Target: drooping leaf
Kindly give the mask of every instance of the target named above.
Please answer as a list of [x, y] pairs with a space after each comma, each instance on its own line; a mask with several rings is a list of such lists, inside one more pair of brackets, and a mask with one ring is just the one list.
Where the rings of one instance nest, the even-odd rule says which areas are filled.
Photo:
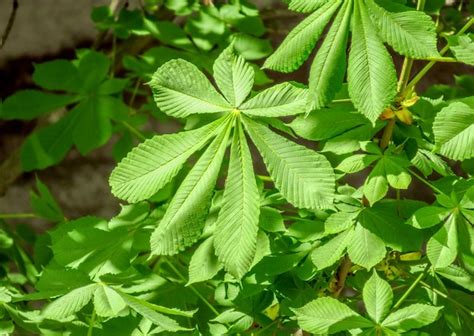
[[231, 45], [222, 52], [216, 60], [213, 67], [214, 73], [214, 77], [219, 88], [231, 105], [235, 107], [239, 107], [249, 94], [253, 86], [255, 73], [252, 67], [245, 60], [242, 56], [238, 55], [234, 49], [233, 45]]
[[136, 202], [147, 199], [152, 196], [173, 179], [191, 155], [206, 143], [222, 125], [226, 119], [222, 118], [210, 124], [195, 130], [167, 135], [159, 135], [147, 140], [132, 150], [117, 166], [112, 173], [109, 179], [109, 183], [115, 196], [130, 202]]
[[454, 102], [440, 111], [436, 116], [433, 125], [433, 130], [435, 138], [435, 143], [436, 147], [441, 154], [453, 160], [462, 160], [474, 157], [474, 109], [466, 104], [459, 102]]
[[379, 277], [376, 271], [374, 270], [373, 274], [367, 281], [364, 286], [363, 291], [363, 299], [367, 312], [372, 319], [377, 323], [382, 322], [388, 314], [392, 305], [393, 299], [393, 293], [389, 283]]
[[342, 6], [316, 56], [311, 67], [309, 82], [309, 102], [308, 111], [321, 108], [331, 101], [335, 95], [341, 88], [346, 70], [346, 48], [353, 5], [353, 0], [345, 1]]
[[241, 112], [248, 115], [259, 117], [275, 117], [295, 115], [306, 112], [307, 89], [302, 88], [290, 83], [284, 83], [274, 86], [261, 92], [254, 97], [250, 99], [240, 106]]
[[325, 297], [310, 302], [301, 308], [294, 309], [299, 325], [306, 331], [317, 334], [322, 334], [335, 333], [342, 330], [346, 330], [371, 327], [373, 324], [368, 320], [362, 317], [344, 304], [333, 298]]
[[300, 145], [294, 143], [278, 135], [259, 123], [245, 117], [245, 126], [255, 144], [259, 150], [270, 173], [278, 189], [286, 199], [296, 206], [311, 209], [330, 207], [334, 197], [335, 180], [334, 173], [330, 164], [325, 157], [310, 150]]
[[258, 229], [260, 198], [253, 170], [252, 160], [249, 148], [239, 120], [235, 129], [231, 150], [229, 169], [224, 192], [223, 200], [223, 204], [216, 223], [216, 230], [214, 243], [217, 255], [227, 271], [239, 279], [249, 270], [255, 255]]
[[213, 113], [231, 111], [233, 108], [214, 88], [204, 74], [194, 65], [182, 59], [177, 59], [169, 61], [160, 67], [154, 74], [150, 83], [156, 103], [161, 110], [170, 116], [182, 118], [193, 114], [202, 113]]
[[362, 1], [355, 1], [354, 12], [352, 18], [352, 41], [349, 55], [348, 74], [349, 92], [355, 106], [363, 114], [374, 124], [377, 119], [383, 111], [392, 101], [396, 94], [396, 74], [393, 63], [389, 54], [379, 37], [366, 9]]
[[265, 62], [264, 67], [269, 69], [276, 70], [283, 72], [291, 72], [299, 68], [309, 56], [329, 21], [341, 3], [340, 0], [329, 1], [305, 19], [295, 28], [291, 31], [279, 47]]
[[226, 149], [230, 130], [229, 120], [224, 130], [217, 136], [197, 162], [181, 184], [169, 205], [164, 216], [158, 226], [153, 233], [150, 240], [152, 253], [156, 255], [171, 255], [175, 254], [194, 243], [200, 236], [208, 210], [210, 200]]

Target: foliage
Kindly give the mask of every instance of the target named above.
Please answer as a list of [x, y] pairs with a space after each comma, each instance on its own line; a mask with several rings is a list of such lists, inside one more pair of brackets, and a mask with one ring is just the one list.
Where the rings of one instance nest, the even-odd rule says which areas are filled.
[[[148, 1], [137, 10], [121, 9], [116, 13], [107, 6], [93, 9], [92, 19], [104, 37], [111, 33], [112, 48], [80, 49], [73, 60], [54, 60], [36, 65], [32, 76], [36, 88], [18, 91], [0, 103], [0, 119], [34, 121], [38, 125], [27, 137], [19, 152], [23, 171], [35, 171], [59, 164], [74, 147], [83, 156], [112, 143], [111, 155], [118, 162], [109, 179], [112, 194], [123, 201], [120, 213], [109, 220], [92, 215], [71, 220], [39, 177], [30, 196], [32, 214], [0, 214], [1, 283], [0, 288], [0, 334], [83, 335], [286, 335], [302, 333], [352, 335], [466, 335], [474, 333], [472, 293], [474, 289], [474, 77], [467, 75], [457, 76], [453, 85], [437, 84], [420, 94], [416, 89], [436, 62], [472, 64], [472, 6], [448, 7], [441, 1], [335, 0], [288, 0], [289, 9], [306, 15], [272, 54], [266, 16], [247, 1]], [[301, 67], [316, 48], [306, 85], [293, 81], [273, 81], [280, 76], [261, 69], [292, 72]], [[178, 126], [174, 132], [159, 135], [149, 131], [150, 121]], [[17, 220], [34, 218], [50, 224], [50, 229], [43, 233]], [[125, 50], [134, 40], [148, 46], [139, 52]], [[428, 61], [418, 72], [411, 71], [417, 61]], [[392, 59], [402, 55], [403, 65], [397, 70]]]

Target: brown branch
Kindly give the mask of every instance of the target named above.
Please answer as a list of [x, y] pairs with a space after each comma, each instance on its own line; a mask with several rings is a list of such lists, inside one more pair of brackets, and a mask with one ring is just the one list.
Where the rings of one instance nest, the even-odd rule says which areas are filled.
[[340, 265], [338, 269], [337, 276], [336, 280], [337, 278], [336, 287], [334, 293], [334, 297], [339, 297], [343, 289], [344, 289], [347, 276], [350, 272], [352, 265], [352, 263], [349, 257], [345, 256]]
[[17, 10], [19, 6], [18, 0], [13, 0], [12, 3], [12, 10], [9, 17], [5, 30], [2, 36], [1, 44], [0, 45], [0, 50], [4, 46], [7, 40], [14, 23], [17, 11]]

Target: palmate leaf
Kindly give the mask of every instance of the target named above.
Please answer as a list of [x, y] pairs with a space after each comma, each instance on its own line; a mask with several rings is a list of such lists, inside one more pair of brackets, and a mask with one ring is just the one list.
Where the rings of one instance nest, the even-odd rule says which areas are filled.
[[242, 113], [253, 116], [262, 117], [275, 117], [295, 115], [304, 113], [306, 111], [307, 89], [302, 88], [290, 83], [282, 83], [265, 90], [255, 96], [247, 101], [238, 108]]
[[392, 313], [380, 324], [384, 327], [389, 328], [398, 332], [406, 332], [412, 329], [419, 328], [427, 325], [432, 323], [438, 319], [439, 313], [442, 307], [436, 307], [423, 304], [414, 304], [407, 307], [398, 310]]
[[193, 64], [181, 59], [169, 61], [160, 67], [154, 74], [150, 83], [153, 93], [155, 101], [160, 109], [167, 114], [171, 116], [180, 118], [199, 113], [211, 113], [231, 111], [232, 107], [215, 89], [203, 73]]
[[385, 258], [386, 250], [384, 241], [380, 238], [361, 225], [356, 225], [350, 234], [351, 234], [351, 240], [347, 247], [347, 252], [352, 262], [365, 268], [370, 269]]
[[258, 228], [260, 201], [260, 197], [254, 175], [251, 155], [247, 143], [244, 133], [239, 122], [234, 130], [234, 134], [229, 165], [229, 169], [224, 192], [223, 204], [218, 216], [216, 227], [215, 241], [214, 243], [217, 255], [219, 259], [224, 265], [227, 271], [239, 279], [247, 272], [255, 256]]
[[453, 263], [457, 255], [458, 250], [457, 214], [451, 214], [444, 225], [430, 238], [427, 244], [427, 256], [434, 268], [443, 268], [448, 266]]
[[321, 270], [331, 266], [337, 262], [343, 255], [349, 243], [352, 236], [350, 230], [346, 230], [341, 233], [327, 242], [323, 245], [316, 248], [311, 254], [311, 260], [318, 270]]
[[254, 78], [255, 74], [253, 68], [245, 60], [242, 56], [238, 55], [234, 49], [233, 45], [231, 45], [222, 52], [216, 60], [213, 67], [215, 81], [219, 88], [231, 105], [236, 107], [240, 106], [250, 93], [254, 83]]
[[173, 134], [156, 136], [146, 141], [135, 148], [121, 161], [113, 171], [109, 179], [109, 183], [114, 195], [130, 202], [136, 202], [147, 199], [152, 196], [173, 179], [191, 155], [198, 150], [214, 136], [217, 130], [221, 127], [225, 120], [224, 117], [212, 123], [195, 130]]
[[330, 19], [341, 3], [341, 0], [329, 1], [304, 20], [295, 28], [291, 31], [277, 50], [268, 58], [264, 64], [264, 68], [285, 72], [291, 72], [297, 69], [303, 64], [310, 54], [324, 30]]
[[333, 23], [313, 62], [310, 73], [309, 84], [309, 100], [308, 111], [322, 108], [333, 99], [335, 95], [341, 88], [344, 78], [346, 67], [346, 49], [349, 32], [349, 26], [352, 12], [353, 0], [344, 2], [344, 3]]
[[160, 223], [153, 233], [150, 240], [152, 253], [156, 255], [172, 255], [177, 253], [181, 250], [195, 243], [200, 236], [208, 210], [210, 200], [218, 175], [225, 152], [233, 118], [230, 118], [227, 122], [225, 128], [214, 140], [199, 159], [181, 184], [171, 201]]
[[369, 10], [372, 15], [373, 21], [376, 26], [381, 38], [395, 49], [400, 54], [416, 58], [423, 58], [439, 56], [436, 46], [436, 27], [430, 16], [421, 11], [411, 10], [407, 10], [407, 7], [397, 4], [392, 1], [382, 0], [368, 0], [366, 3]]
[[454, 102], [440, 111], [436, 116], [433, 125], [433, 130], [435, 138], [435, 145], [439, 153], [453, 160], [462, 160], [474, 157], [474, 109], [468, 105], [460, 102]]
[[317, 334], [331, 334], [340, 331], [361, 328], [367, 328], [373, 326], [372, 322], [364, 318], [352, 310], [344, 304], [333, 298], [325, 297], [310, 302], [301, 308], [293, 309], [296, 315], [299, 325], [306, 331]]
[[268, 170], [278, 189], [289, 202], [298, 207], [312, 209], [330, 207], [334, 198], [335, 178], [333, 170], [330, 164], [325, 157], [310, 150], [302, 146], [292, 142], [273, 132], [263, 125], [248, 118], [244, 118], [244, 124], [254, 143], [261, 154]]
[[355, 1], [354, 11], [352, 19], [352, 39], [349, 57], [348, 72], [348, 76], [349, 92], [355, 106], [362, 113], [374, 124], [381, 113], [392, 101], [396, 94], [396, 84], [397, 82], [395, 69], [391, 57], [377, 34], [376, 30], [362, 1]]

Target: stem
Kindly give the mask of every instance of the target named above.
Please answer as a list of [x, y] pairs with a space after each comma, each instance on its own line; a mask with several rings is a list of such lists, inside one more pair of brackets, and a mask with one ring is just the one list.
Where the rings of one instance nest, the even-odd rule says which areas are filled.
[[[191, 285], [187, 286], [200, 298], [215, 315], [218, 316], [220, 315], [219, 311], [196, 289]], [[186, 282], [186, 279], [181, 273], [169, 260], [165, 259], [166, 264], [174, 271], [179, 278], [185, 282]]]
[[96, 311], [94, 308], [93, 310], [90, 322], [89, 323], [89, 327], [88, 329], [87, 336], [92, 336], [93, 332], [93, 327], [95, 323], [96, 317]]
[[396, 119], [394, 118], [392, 119], [390, 119], [388, 123], [385, 127], [384, 130], [380, 144], [380, 147], [383, 149], [387, 148], [388, 144], [389, 144], [392, 137], [394, 128], [396, 123]]
[[31, 218], [35, 218], [36, 216], [35, 214], [31, 213], [13, 213], [11, 214], [0, 214], [0, 219], [14, 219]]
[[339, 297], [341, 293], [344, 288], [348, 273], [349, 273], [352, 266], [352, 263], [350, 259], [346, 256], [343, 260], [339, 268], [337, 276], [337, 289], [335, 293], [334, 292], [334, 297]]
[[399, 308], [400, 306], [409, 295], [416, 287], [427, 273], [429, 269], [429, 265], [427, 265], [424, 271], [419, 275], [408, 289], [402, 296], [395, 304], [392, 308], [394, 310]]
[[127, 122], [126, 121], [122, 121], [122, 123], [130, 132], [136, 136], [139, 140], [144, 141], [147, 139], [143, 134]]
[[13, 0], [12, 3], [12, 10], [9, 17], [5, 30], [2, 36], [0, 46], [0, 50], [4, 46], [7, 40], [13, 26], [18, 8], [19, 6], [18, 0]]
[[451, 298], [446, 294], [437, 289], [422, 281], [420, 281], [420, 284], [424, 287], [431, 290], [432, 291], [438, 295], [449, 301], [453, 303], [459, 307], [471, 316], [474, 316], [474, 312], [469, 309], [455, 300]]
[[[427, 64], [419, 72], [412, 80], [408, 85], [406, 89], [406, 93], [412, 90], [416, 85], [428, 72], [437, 62], [435, 59]], [[472, 18], [456, 33], [456, 37], [462, 34], [468, 30], [474, 23], [474, 18]], [[449, 49], [449, 45], [447, 45], [440, 51], [440, 55], [443, 56]]]
[[410, 169], [407, 170], [411, 173], [411, 174], [417, 178], [422, 182], [433, 190], [440, 194], [444, 194], [444, 192], [442, 191], [427, 180], [412, 170]]

